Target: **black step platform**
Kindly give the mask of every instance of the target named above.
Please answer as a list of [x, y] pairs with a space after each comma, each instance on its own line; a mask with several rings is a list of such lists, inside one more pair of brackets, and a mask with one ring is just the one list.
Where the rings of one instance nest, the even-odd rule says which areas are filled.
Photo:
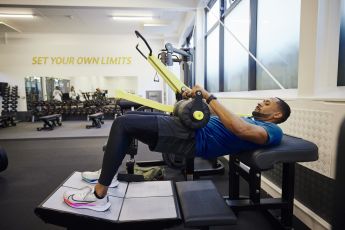
[[108, 192], [111, 205], [110, 209], [104, 212], [98, 212], [86, 209], [74, 209], [65, 204], [63, 200], [63, 193], [67, 190], [79, 189], [91, 185], [81, 180], [81, 172], [75, 172], [64, 182], [44, 201], [35, 209], [36, 215], [40, 217], [44, 222], [61, 226], [71, 229], [138, 229], [138, 227], [145, 229], [163, 229], [182, 223], [177, 199], [173, 187], [173, 183], [169, 181], [133, 182], [129, 183], [125, 182], [121, 182], [117, 188], [109, 188]]

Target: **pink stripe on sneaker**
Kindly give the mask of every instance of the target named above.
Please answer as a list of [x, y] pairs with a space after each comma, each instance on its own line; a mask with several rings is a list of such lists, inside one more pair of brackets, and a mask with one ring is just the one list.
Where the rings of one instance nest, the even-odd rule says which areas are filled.
[[83, 206], [97, 206], [91, 203], [80, 204], [71, 202], [71, 201], [65, 198], [64, 199], [65, 203], [72, 207], [76, 207], [77, 208]]

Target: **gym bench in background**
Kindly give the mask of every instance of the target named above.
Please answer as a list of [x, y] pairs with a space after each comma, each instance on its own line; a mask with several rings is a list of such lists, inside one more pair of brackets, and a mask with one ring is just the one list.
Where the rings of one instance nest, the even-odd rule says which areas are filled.
[[44, 122], [43, 127], [37, 128], [37, 131], [46, 130], [53, 130], [56, 126], [60, 126], [62, 125], [61, 118], [61, 114], [53, 114], [51, 115], [43, 116], [38, 119]]
[[89, 129], [94, 127], [99, 128], [101, 128], [101, 125], [104, 124], [103, 117], [104, 119], [104, 114], [100, 112], [97, 113], [93, 114], [92, 114], [87, 117], [90, 119], [91, 119], [92, 123], [91, 125], [86, 125], [86, 128]]

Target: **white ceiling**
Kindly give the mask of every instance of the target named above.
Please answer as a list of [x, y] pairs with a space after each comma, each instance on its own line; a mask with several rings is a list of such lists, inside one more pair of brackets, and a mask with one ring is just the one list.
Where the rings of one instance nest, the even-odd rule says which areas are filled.
[[[88, 0], [79, 1], [71, 0], [67, 1], [59, 0], [53, 0], [39, 1], [35, 0], [17, 1], [13, 0], [7, 1], [0, 0], [0, 13], [11, 14], [21, 14], [30, 13], [34, 14], [34, 18], [30, 19], [16, 18], [0, 18], [0, 25], [1, 22], [10, 26], [8, 31], [0, 26], [2, 32], [13, 33], [13, 28], [22, 33], [63, 33], [72, 34], [76, 33], [89, 34], [133, 34], [133, 30], [139, 30], [153, 37], [165, 39], [166, 38], [177, 38], [184, 32], [183, 30], [193, 17], [199, 1], [195, 0], [115, 0], [110, 1], [106, 0], [94, 0], [96, 1]], [[119, 15], [152, 15], [154, 19], [143, 21], [115, 21], [110, 16]], [[153, 27], [144, 27], [143, 23], [155, 23], [164, 24], [163, 26]]]

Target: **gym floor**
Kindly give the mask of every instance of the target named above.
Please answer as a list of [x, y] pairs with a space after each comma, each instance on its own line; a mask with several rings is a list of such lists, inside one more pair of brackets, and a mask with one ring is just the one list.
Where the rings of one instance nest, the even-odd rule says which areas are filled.
[[[0, 145], [6, 149], [9, 161], [8, 169], [0, 173], [0, 229], [6, 230], [31, 229], [39, 230], [56, 229], [63, 229], [63, 228], [45, 223], [34, 214], [34, 208], [38, 205], [52, 192], [74, 171], [96, 170], [100, 168], [103, 154], [101, 149], [107, 139], [103, 134], [109, 131], [110, 126], [102, 128], [103, 135], [99, 134], [93, 137], [81, 136], [77, 138], [73, 138], [29, 139], [6, 140], [0, 139]], [[238, 225], [227, 227], [215, 227], [210, 229], [223, 229], [246, 230], [250, 229], [263, 230], [275, 230], [274, 226], [270, 224], [260, 212], [256, 211], [239, 212]], [[218, 175], [210, 177], [204, 177], [201, 179], [212, 179], [215, 183], [220, 193], [227, 195], [228, 177], [226, 171], [224, 175]], [[160, 160], [162, 156], [158, 153], [151, 153], [145, 145], [139, 144], [138, 154], [135, 160]], [[182, 181], [183, 178], [179, 170], [174, 170], [166, 168], [166, 180]], [[294, 223], [294, 229], [299, 230], [309, 229], [295, 218]], [[32, 132], [51, 135], [59, 129], [52, 131]], [[19, 134], [19, 127], [11, 127], [6, 129], [10, 130]], [[182, 226], [177, 226], [171, 229], [186, 229]], [[0, 136], [4, 134], [5, 129], [2, 129]], [[124, 166], [119, 170], [124, 170]]]

